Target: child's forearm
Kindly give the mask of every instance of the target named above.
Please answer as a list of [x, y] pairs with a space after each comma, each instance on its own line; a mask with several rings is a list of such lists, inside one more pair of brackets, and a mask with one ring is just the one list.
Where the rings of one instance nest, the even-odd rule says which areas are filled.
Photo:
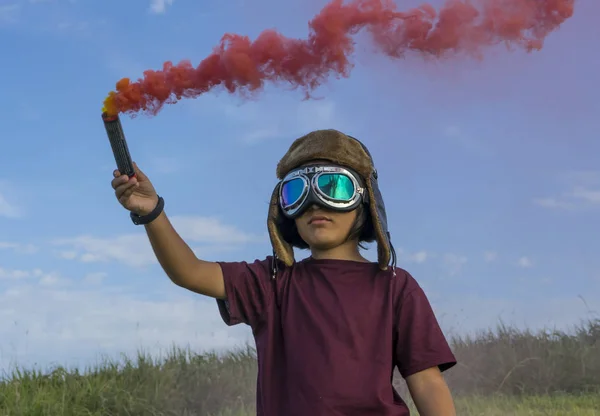
[[224, 299], [226, 295], [221, 267], [216, 263], [198, 259], [192, 250], [179, 235], [171, 224], [164, 211], [156, 220], [144, 226], [153, 250], [160, 264], [165, 272], [174, 283], [197, 293], [216, 298]]
[[436, 383], [432, 383], [432, 385], [424, 392], [416, 397], [412, 396], [420, 416], [456, 416], [456, 413], [452, 397], [446, 384]]
[[407, 381], [412, 398], [416, 406], [420, 416], [456, 416], [456, 411], [450, 390], [442, 375], [437, 371], [426, 371], [421, 374], [416, 374], [410, 377]]

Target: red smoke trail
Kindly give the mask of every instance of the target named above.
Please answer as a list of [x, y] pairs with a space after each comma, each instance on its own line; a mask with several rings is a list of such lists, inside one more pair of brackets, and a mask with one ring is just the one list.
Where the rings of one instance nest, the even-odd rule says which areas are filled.
[[573, 14], [575, 0], [448, 0], [438, 13], [431, 5], [424, 4], [417, 8], [403, 12], [397, 11], [393, 0], [353, 0], [346, 4], [341, 0], [331, 0], [309, 24], [310, 31], [307, 40], [288, 39], [274, 30], [265, 30], [253, 42], [247, 37], [234, 34], [225, 34], [214, 51], [195, 68], [187, 60], [175, 65], [167, 61], [160, 71], [144, 71], [144, 77], [135, 83], [123, 77], [105, 100], [105, 109], [109, 114], [145, 112], [155, 116], [165, 104], [175, 103], [182, 98], [194, 98], [221, 84], [231, 93], [238, 90], [253, 91], [260, 89], [265, 81], [279, 82], [283, 81], [294, 87], [302, 87], [308, 92], [324, 83], [329, 75], [348, 77], [351, 66], [349, 59], [354, 50], [353, 35], [365, 28], [379, 49], [391, 58], [400, 58], [408, 51], [439, 57], [445, 54], [478, 53], [481, 48], [502, 43], [514, 44], [528, 51], [541, 49], [544, 38]]

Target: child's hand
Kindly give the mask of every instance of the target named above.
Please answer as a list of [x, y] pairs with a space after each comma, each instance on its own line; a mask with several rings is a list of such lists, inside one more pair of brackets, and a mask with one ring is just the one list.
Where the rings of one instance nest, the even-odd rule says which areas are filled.
[[111, 183], [120, 204], [126, 209], [138, 215], [143, 216], [152, 212], [158, 203], [158, 196], [152, 184], [146, 175], [134, 164], [134, 168], [136, 173], [135, 177], [130, 178], [126, 175], [122, 175], [117, 169], [113, 173], [114, 178]]

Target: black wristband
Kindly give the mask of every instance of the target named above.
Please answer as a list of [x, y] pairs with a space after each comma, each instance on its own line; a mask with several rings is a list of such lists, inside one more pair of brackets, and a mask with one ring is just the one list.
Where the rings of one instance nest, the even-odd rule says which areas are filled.
[[148, 224], [156, 219], [162, 212], [164, 208], [164, 199], [159, 196], [157, 204], [153, 211], [147, 215], [141, 216], [132, 212], [130, 214], [131, 219], [135, 225], [144, 225]]

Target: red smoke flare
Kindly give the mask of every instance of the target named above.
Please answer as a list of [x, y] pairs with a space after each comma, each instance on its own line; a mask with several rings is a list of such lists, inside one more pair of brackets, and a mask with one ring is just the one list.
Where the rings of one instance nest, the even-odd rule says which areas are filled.
[[347, 77], [352, 66], [349, 59], [354, 50], [352, 36], [364, 28], [370, 33], [376, 46], [390, 58], [401, 58], [408, 51], [439, 57], [445, 54], [479, 53], [481, 48], [502, 43], [514, 44], [528, 51], [541, 49], [544, 38], [573, 14], [575, 0], [448, 0], [438, 13], [431, 5], [426, 4], [404, 12], [397, 11], [393, 0], [353, 0], [345, 5], [342, 0], [331, 0], [309, 24], [309, 37], [304, 40], [287, 38], [273, 30], [264, 30], [254, 42], [247, 37], [234, 34], [225, 34], [214, 51], [195, 68], [187, 60], [175, 65], [167, 61], [160, 71], [144, 71], [144, 77], [135, 83], [124, 77], [116, 84], [116, 92], [111, 92], [104, 102], [108, 114], [145, 112], [155, 116], [165, 104], [172, 104], [183, 98], [194, 98], [222, 84], [231, 94], [238, 90], [253, 91], [260, 89], [266, 81], [279, 82], [283, 81], [294, 87], [304, 88], [307, 93], [324, 83], [330, 74]]

